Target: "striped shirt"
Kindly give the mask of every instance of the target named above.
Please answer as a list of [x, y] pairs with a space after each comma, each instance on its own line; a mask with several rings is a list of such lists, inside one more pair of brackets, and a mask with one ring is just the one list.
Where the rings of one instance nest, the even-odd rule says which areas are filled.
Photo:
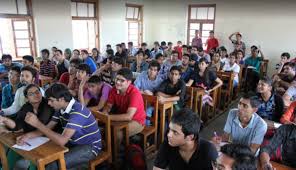
[[89, 109], [80, 104], [80, 103], [76, 101], [72, 98], [68, 105], [66, 109], [56, 112], [52, 118], [52, 121], [59, 122], [60, 122], [63, 129], [67, 128], [72, 129], [76, 130], [75, 131], [74, 135], [70, 138], [69, 143], [71, 146], [84, 145], [91, 145], [92, 147], [92, 152], [97, 156], [100, 151], [102, 146], [101, 143], [101, 136], [99, 128], [95, 118], [89, 110]]
[[45, 76], [46, 76], [50, 77], [55, 78], [56, 74], [55, 66], [54, 62], [53, 62], [49, 60], [47, 61], [41, 61], [40, 66], [40, 75]]

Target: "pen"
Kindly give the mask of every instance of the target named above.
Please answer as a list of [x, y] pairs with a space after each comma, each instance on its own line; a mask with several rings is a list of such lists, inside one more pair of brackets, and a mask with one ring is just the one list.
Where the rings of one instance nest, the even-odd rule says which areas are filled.
[[33, 146], [27, 142], [25, 142], [26, 145], [31, 146]]

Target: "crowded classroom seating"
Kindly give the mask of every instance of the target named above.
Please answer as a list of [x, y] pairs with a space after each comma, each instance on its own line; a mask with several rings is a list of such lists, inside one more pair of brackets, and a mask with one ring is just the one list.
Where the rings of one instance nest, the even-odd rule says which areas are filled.
[[[151, 170], [220, 170], [224, 169], [243, 170], [288, 170], [296, 169], [296, 60], [289, 51], [283, 50], [278, 59], [279, 63], [274, 66], [271, 56], [267, 56], [261, 44], [253, 43], [244, 31], [231, 33], [227, 35], [223, 32], [216, 33], [214, 27], [205, 31], [202, 27], [191, 28], [189, 22], [188, 41], [176, 40], [158, 38], [152, 41], [124, 40], [115, 43], [111, 41], [104, 44], [95, 43], [87, 48], [66, 48], [62, 45], [47, 44], [47, 48], [41, 48], [39, 52], [29, 52], [21, 56], [17, 53], [8, 53], [2, 49], [2, 44], [8, 47], [12, 43], [0, 39], [1, 54], [0, 73], [0, 105], [0, 149], [1, 169], [6, 170], [17, 169], [64, 170], [68, 169], [97, 170], [114, 169]], [[214, 133], [207, 139], [202, 137], [201, 133], [207, 133], [208, 127], [213, 128]], [[88, 13], [86, 18], [91, 18], [89, 8], [98, 1], [94, 0], [87, 4]], [[216, 121], [224, 116], [223, 127], [216, 126]], [[135, 20], [127, 17], [129, 30]], [[79, 8], [80, 1], [72, 0], [73, 5]], [[130, 8], [136, 8], [140, 10], [141, 6], [126, 4]], [[13, 24], [13, 29], [17, 31], [17, 24]], [[27, 1], [30, 6], [31, 0]], [[79, 15], [79, 10], [75, 12]], [[17, 37], [13, 40], [18, 41]]]

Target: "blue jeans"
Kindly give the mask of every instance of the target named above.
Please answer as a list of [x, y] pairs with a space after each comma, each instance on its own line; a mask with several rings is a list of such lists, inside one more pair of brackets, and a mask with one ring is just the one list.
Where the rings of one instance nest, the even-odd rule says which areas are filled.
[[150, 118], [152, 117], [154, 111], [154, 107], [150, 106], [147, 106], [146, 113], [146, 117], [147, 117], [146, 119], [146, 123], [145, 121], [146, 126], [150, 126], [151, 125], [151, 121], [148, 119], [147, 118]]

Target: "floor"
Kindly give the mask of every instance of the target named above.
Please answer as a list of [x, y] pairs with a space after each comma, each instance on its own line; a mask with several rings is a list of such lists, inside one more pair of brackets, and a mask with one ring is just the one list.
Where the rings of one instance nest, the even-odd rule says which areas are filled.
[[[210, 140], [213, 136], [215, 131], [218, 135], [223, 133], [224, 124], [225, 124], [229, 110], [237, 107], [237, 100], [235, 101], [233, 101], [229, 108], [230, 109], [228, 109], [218, 117], [213, 120], [205, 127], [204, 127], [200, 133], [200, 136], [205, 139]], [[155, 154], [154, 156], [149, 156], [153, 158], [148, 158], [147, 162], [148, 170], [152, 170], [153, 168], [153, 163], [155, 158]]]

